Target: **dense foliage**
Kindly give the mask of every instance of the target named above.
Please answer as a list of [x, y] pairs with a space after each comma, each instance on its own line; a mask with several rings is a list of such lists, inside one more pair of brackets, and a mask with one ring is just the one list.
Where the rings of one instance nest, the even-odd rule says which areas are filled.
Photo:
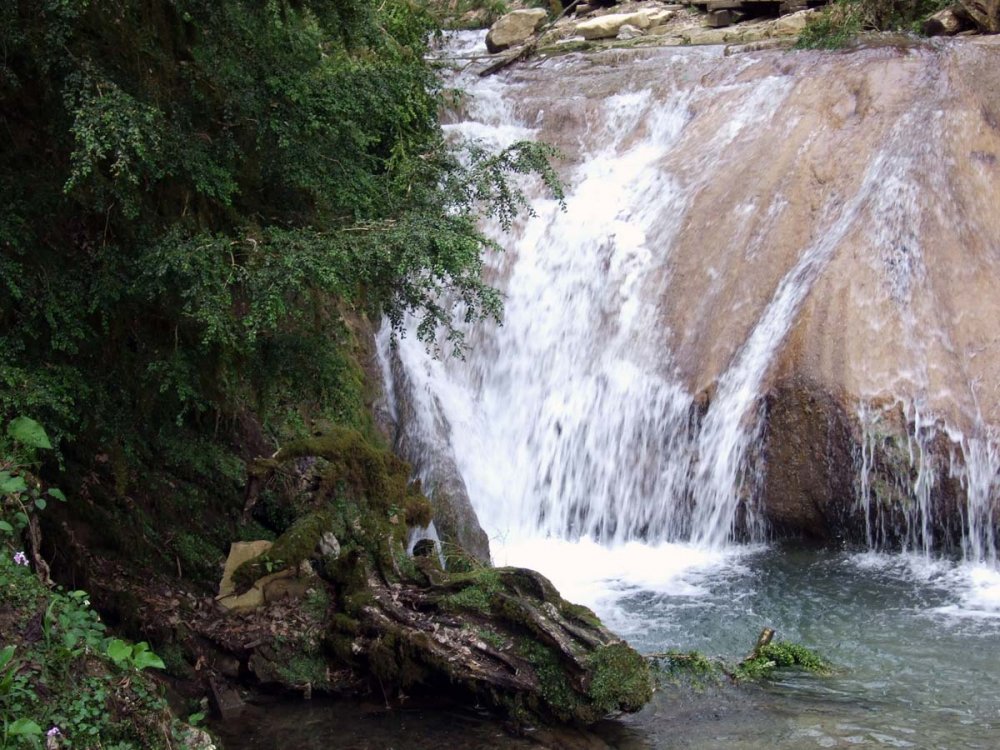
[[333, 422], [358, 423], [363, 412], [348, 322], [363, 312], [385, 314], [399, 328], [407, 311], [418, 314], [422, 338], [463, 344], [452, 319], [500, 315], [500, 299], [481, 279], [481, 256], [494, 245], [477, 230], [477, 217], [490, 213], [505, 225], [526, 203], [507, 178], [514, 172], [536, 172], [554, 186], [544, 147], [521, 143], [497, 155], [467, 147], [460, 156], [444, 143], [438, 121], [440, 91], [425, 57], [429, 18], [407, 0], [16, 0], [0, 4], [0, 200], [0, 418], [29, 415], [46, 425], [66, 457], [111, 465], [121, 492], [130, 484], [135, 466], [172, 462], [183, 470], [219, 472], [225, 464], [218, 447], [251, 414], [275, 435], [303, 420], [303, 403]]

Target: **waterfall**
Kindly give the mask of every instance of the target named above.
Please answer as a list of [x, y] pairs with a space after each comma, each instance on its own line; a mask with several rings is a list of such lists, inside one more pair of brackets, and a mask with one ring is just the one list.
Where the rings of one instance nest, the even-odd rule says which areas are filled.
[[[447, 130], [456, 138], [474, 137], [499, 148], [523, 137], [554, 142], [566, 156], [559, 168], [567, 188], [565, 210], [541, 195], [533, 201], [534, 217], [519, 223], [508, 237], [486, 227], [508, 250], [492, 260], [491, 276], [506, 295], [504, 324], [470, 330], [467, 359], [433, 359], [412, 334], [391, 345], [387, 330], [377, 341], [389, 398], [424, 478], [433, 489], [431, 466], [449, 465], [459, 475], [484, 528], [496, 541], [525, 538], [592, 539], [607, 545], [670, 541], [716, 550], [736, 539], [762, 540], [766, 525], [760, 508], [764, 395], [777, 372], [796, 363], [835, 372], [857, 392], [901, 389], [891, 405], [906, 412], [907, 441], [897, 445], [880, 433], [888, 413], [873, 400], [860, 399], [856, 470], [857, 504], [872, 549], [899, 538], [906, 549], [928, 554], [935, 542], [933, 498], [944, 476], [959, 484], [968, 500], [960, 509], [965, 555], [995, 561], [993, 522], [1000, 458], [989, 428], [963, 430], [934, 411], [944, 402], [968, 400], [926, 359], [960, 348], [947, 334], [917, 321], [931, 297], [928, 242], [952, 212], [965, 222], [959, 231], [979, 237], [985, 230], [967, 225], [963, 197], [949, 179], [937, 145], [954, 128], [945, 95], [935, 96], [947, 67], [877, 49], [865, 57], [828, 58], [750, 54], [724, 58], [718, 49], [570, 55], [521, 67], [504, 76], [478, 80], [469, 70], [454, 73], [468, 97]], [[898, 329], [904, 360], [826, 325], [843, 352], [805, 356], [798, 351], [817, 346], [799, 330], [827, 314], [828, 304], [815, 301], [836, 282], [857, 299], [845, 326], [878, 343]], [[945, 436], [953, 447], [951, 464], [940, 467], [931, 444]], [[904, 101], [897, 90], [904, 84], [932, 88], [922, 100]], [[470, 51], [479, 37], [455, 35], [448, 55]]]

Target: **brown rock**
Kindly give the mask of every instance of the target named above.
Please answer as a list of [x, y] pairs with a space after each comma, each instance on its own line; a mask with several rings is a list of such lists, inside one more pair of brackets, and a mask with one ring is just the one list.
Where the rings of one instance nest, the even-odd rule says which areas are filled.
[[969, 27], [968, 17], [957, 8], [953, 7], [942, 10], [929, 17], [923, 24], [923, 32], [928, 36], [946, 35], [950, 36], [955, 35]]
[[529, 39], [534, 33], [545, 21], [548, 15], [545, 10], [538, 8], [533, 8], [514, 11], [505, 15], [493, 24], [486, 37], [486, 44], [490, 53], [498, 53], [506, 50]]

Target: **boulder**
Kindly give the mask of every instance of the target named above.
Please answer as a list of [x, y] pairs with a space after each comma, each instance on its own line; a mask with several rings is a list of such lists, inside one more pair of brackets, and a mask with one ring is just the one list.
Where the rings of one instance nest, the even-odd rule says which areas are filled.
[[663, 8], [659, 8], [651, 11], [644, 12], [650, 23], [650, 26], [657, 26], [665, 24], [671, 20], [676, 16], [676, 11]]
[[242, 610], [251, 609], [261, 606], [264, 602], [263, 589], [255, 587], [242, 594], [237, 594], [234, 579], [235, 571], [242, 565], [268, 551], [273, 543], [264, 539], [250, 542], [235, 542], [231, 544], [230, 551], [226, 561], [216, 600], [225, 608], [231, 610]]
[[542, 25], [548, 16], [544, 9], [534, 8], [514, 11], [505, 15], [495, 22], [488, 32], [486, 39], [486, 44], [490, 53], [498, 53], [506, 50], [529, 39]]
[[627, 24], [642, 30], [647, 29], [650, 25], [650, 13], [646, 12], [609, 14], [585, 20], [576, 25], [576, 31], [587, 40], [605, 39], [616, 38], [622, 26]]
[[922, 30], [928, 36], [946, 35], [952, 36], [968, 28], [968, 18], [959, 8], [951, 7], [940, 11], [932, 15], [924, 22]]
[[810, 19], [814, 17], [816, 12], [815, 10], [803, 10], [776, 19], [773, 23], [772, 34], [775, 36], [788, 36], [801, 34], [804, 30]]

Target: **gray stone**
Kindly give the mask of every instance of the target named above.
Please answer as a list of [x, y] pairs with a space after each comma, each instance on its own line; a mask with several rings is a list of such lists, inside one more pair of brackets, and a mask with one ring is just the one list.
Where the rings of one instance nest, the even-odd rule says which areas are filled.
[[335, 535], [330, 531], [326, 531], [320, 538], [317, 545], [318, 551], [321, 557], [331, 560], [336, 560], [339, 556], [341, 551], [341, 547], [339, 542]]
[[644, 32], [640, 29], [630, 24], [624, 24], [619, 30], [616, 38], [620, 40], [629, 40], [644, 35]]

